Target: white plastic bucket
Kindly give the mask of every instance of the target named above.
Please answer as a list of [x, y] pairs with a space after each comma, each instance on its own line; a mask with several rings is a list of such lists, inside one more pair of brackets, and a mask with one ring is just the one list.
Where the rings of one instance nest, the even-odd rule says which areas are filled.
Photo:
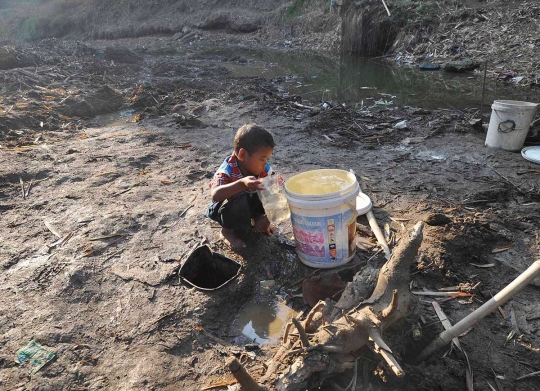
[[[356, 218], [358, 214], [356, 207], [356, 198], [360, 190], [359, 185], [354, 174], [343, 170], [322, 169], [300, 174], [292, 177], [285, 183], [285, 192], [291, 213], [291, 218], [296, 244], [296, 250], [300, 260], [308, 266], [318, 268], [331, 268], [340, 266], [347, 263], [354, 257], [356, 249]], [[337, 172], [345, 174], [350, 185], [340, 191], [323, 194], [299, 194], [288, 189], [287, 184], [295, 178], [301, 175], [315, 172], [322, 175], [328, 175]]]
[[496, 100], [492, 105], [492, 111], [485, 143], [487, 147], [497, 148], [509, 151], [519, 151], [523, 146], [531, 124], [536, 116], [538, 104], [529, 102], [506, 100]]

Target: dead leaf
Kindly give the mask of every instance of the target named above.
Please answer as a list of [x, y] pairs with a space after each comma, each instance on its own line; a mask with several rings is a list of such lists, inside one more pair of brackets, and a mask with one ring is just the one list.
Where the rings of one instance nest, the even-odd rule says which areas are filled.
[[167, 180], [161, 180], [160, 182], [165, 185], [168, 185], [174, 183], [174, 182]]
[[61, 119], [65, 121], [69, 121], [73, 118], [66, 116], [63, 115], [59, 117]]
[[151, 132], [151, 131], [144, 129], [143, 130], [139, 130], [139, 133], [146, 134], [152, 133]]
[[502, 246], [492, 250], [492, 254], [493, 254], [505, 251], [514, 247], [515, 245], [515, 243], [510, 244], [505, 246]]
[[[445, 329], [446, 330], [450, 329], [452, 326], [451, 322], [448, 319], [446, 315], [440, 306], [435, 300], [431, 303], [435, 310], [437, 315], [439, 318]], [[456, 337], [451, 340], [460, 351], [464, 351], [463, 350], [460, 344], [458, 337]]]
[[510, 341], [515, 335], [516, 334], [514, 330], [512, 330], [509, 334], [506, 339], [506, 342]]
[[135, 116], [133, 120], [135, 121], [133, 122], [137, 122], [140, 121], [141, 117], [141, 115], [139, 114]]
[[88, 137], [88, 135], [84, 134], [83, 135], [78, 137], [78, 138], [83, 139], [87, 139]]
[[43, 105], [46, 110], [51, 110], [52, 108], [52, 106], [48, 106], [44, 104], [45, 105]]
[[20, 104], [16, 104], [15, 107], [19, 109], [23, 109], [28, 107], [28, 103], [18, 103]]

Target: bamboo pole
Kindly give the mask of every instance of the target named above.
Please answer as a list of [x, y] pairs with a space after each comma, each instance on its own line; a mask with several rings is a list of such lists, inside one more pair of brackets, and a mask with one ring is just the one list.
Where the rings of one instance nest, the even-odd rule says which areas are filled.
[[537, 260], [524, 272], [487, 302], [475, 311], [447, 330], [443, 332], [421, 352], [417, 359], [418, 364], [423, 361], [440, 348], [444, 346], [470, 328], [499, 307], [505, 304], [540, 274], [540, 260]]
[[385, 254], [385, 259], [389, 260], [391, 256], [391, 252], [387, 243], [385, 239], [384, 235], [379, 227], [375, 217], [371, 210], [367, 212], [366, 216], [368, 220], [370, 226], [379, 244], [383, 250]]

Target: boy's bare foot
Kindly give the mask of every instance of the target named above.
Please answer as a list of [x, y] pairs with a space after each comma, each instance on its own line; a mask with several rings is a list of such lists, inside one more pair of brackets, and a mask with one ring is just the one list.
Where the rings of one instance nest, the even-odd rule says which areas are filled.
[[275, 228], [271, 223], [266, 215], [260, 215], [255, 221], [254, 227], [254, 231], [258, 233], [262, 233], [266, 235], [266, 236], [270, 236], [274, 234], [276, 229]]
[[245, 243], [235, 234], [234, 230], [230, 229], [222, 228], [220, 235], [220, 239], [222, 240], [231, 247], [231, 248], [236, 250], [241, 249], [246, 247]]

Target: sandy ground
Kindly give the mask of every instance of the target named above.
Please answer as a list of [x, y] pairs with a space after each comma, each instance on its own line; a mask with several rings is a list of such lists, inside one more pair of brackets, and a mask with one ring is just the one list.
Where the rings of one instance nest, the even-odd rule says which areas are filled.
[[[286, 177], [308, 169], [329, 168], [354, 169], [364, 191], [371, 197], [380, 226], [387, 224], [396, 242], [408, 228], [431, 213], [445, 214], [451, 223], [441, 226], [427, 226], [419, 256], [411, 272], [411, 288], [432, 290], [464, 284], [473, 296], [457, 298], [440, 303], [453, 324], [457, 322], [505, 286], [537, 258], [540, 248], [539, 210], [540, 186], [538, 167], [517, 154], [484, 148], [484, 134], [468, 128], [464, 113], [426, 112], [415, 114], [404, 108], [360, 112], [320, 109], [298, 120], [300, 109], [284, 96], [280, 81], [232, 77], [217, 64], [199, 66], [176, 56], [162, 58], [146, 52], [141, 63], [123, 68], [123, 78], [90, 72], [73, 87], [71, 80], [56, 88], [78, 88], [83, 98], [102, 85], [110, 85], [125, 102], [119, 107], [134, 110], [128, 117], [105, 127], [105, 119], [61, 118], [62, 102], [42, 114], [51, 127], [19, 126], [19, 134], [3, 130], [0, 154], [0, 290], [0, 388], [10, 390], [193, 390], [231, 378], [223, 365], [227, 356], [244, 350], [235, 344], [229, 328], [243, 303], [257, 299], [258, 281], [268, 279], [269, 265], [278, 265], [272, 273], [283, 297], [297, 310], [305, 310], [295, 282], [314, 271], [298, 262], [291, 247], [274, 238], [252, 238], [249, 249], [236, 255], [219, 240], [217, 228], [203, 215], [209, 202], [208, 179], [231, 150], [234, 133], [243, 123], [256, 122], [273, 132], [277, 145], [271, 164]], [[493, 313], [460, 339], [469, 356], [477, 390], [489, 390], [488, 382], [499, 389], [539, 390], [537, 378], [515, 380], [520, 376], [540, 370], [538, 279], [499, 312]], [[406, 378], [397, 381], [372, 353], [361, 351], [371, 389], [404, 390], [465, 390], [465, 362], [457, 352], [439, 352], [433, 359], [418, 366], [406, 364], [443, 329], [431, 305], [432, 297], [416, 297], [408, 317], [392, 327], [386, 338], [404, 364]], [[190, 250], [203, 243], [243, 264], [239, 278], [217, 292], [203, 292], [178, 282], [177, 272]], [[17, 350], [33, 339], [54, 352], [56, 358], [34, 375], [13, 361]], [[26, 98], [31, 107], [44, 105], [23, 86], [22, 91], [8, 90], [3, 95], [4, 116], [16, 124], [36, 112], [6, 113], [11, 103]], [[368, 232], [358, 232], [359, 248], [355, 261], [362, 266], [378, 249]], [[272, 347], [263, 347], [246, 363], [256, 378], [272, 352]], [[408, 118], [412, 124], [406, 131], [391, 128], [396, 118]], [[369, 262], [380, 266], [385, 260], [379, 253]], [[20, 178], [30, 190], [23, 199]], [[421, 338], [413, 339], [412, 329], [421, 329]], [[363, 125], [351, 135], [353, 121]], [[301, 102], [316, 107], [321, 102]], [[99, 54], [103, 43], [94, 44]], [[101, 61], [82, 57], [89, 63]]]

